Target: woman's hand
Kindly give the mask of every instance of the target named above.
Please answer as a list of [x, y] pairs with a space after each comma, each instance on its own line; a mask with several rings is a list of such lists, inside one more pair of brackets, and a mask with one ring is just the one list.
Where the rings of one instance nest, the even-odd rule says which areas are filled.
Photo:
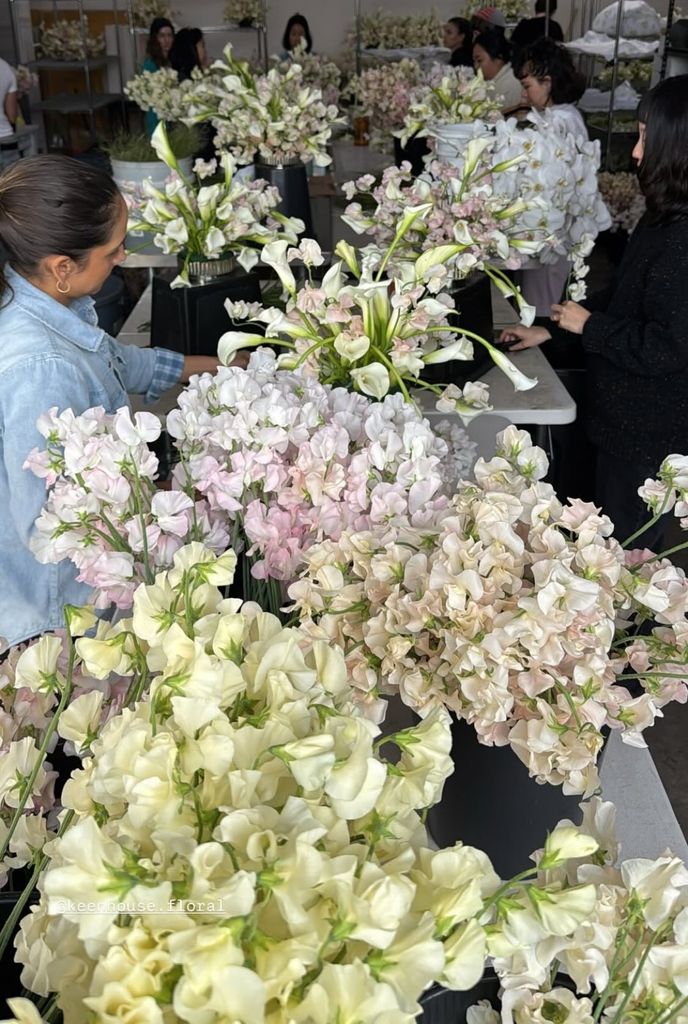
[[582, 334], [585, 324], [591, 315], [589, 311], [579, 304], [570, 300], [560, 305], [556, 304], [552, 306], [552, 313], [551, 318], [553, 322], [557, 323], [559, 327], [567, 331], [578, 335]]
[[551, 335], [546, 328], [538, 326], [528, 327], [520, 325], [516, 325], [503, 330], [498, 341], [508, 344], [516, 341], [516, 344], [511, 344], [510, 351], [514, 351], [538, 346], [551, 338]]

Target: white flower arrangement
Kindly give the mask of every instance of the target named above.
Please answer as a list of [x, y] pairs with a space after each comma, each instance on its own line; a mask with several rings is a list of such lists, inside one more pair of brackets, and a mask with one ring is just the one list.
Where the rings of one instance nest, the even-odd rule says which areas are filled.
[[[495, 0], [489, 5], [504, 14], [505, 18], [509, 23], [516, 22], [520, 19], [529, 16], [530, 6], [528, 0]], [[469, 18], [476, 14], [481, 8], [483, 4], [479, 4], [465, 16]]]
[[[510, 426], [498, 436], [497, 456], [489, 462], [477, 461], [472, 482], [464, 481], [453, 498], [453, 507], [421, 530], [390, 524], [361, 533], [345, 532], [338, 541], [315, 546], [306, 553], [307, 571], [288, 591], [308, 633], [342, 649], [361, 700], [376, 716], [382, 694], [399, 693], [403, 702], [424, 716], [440, 703], [473, 726], [485, 745], [510, 745], [535, 779], [564, 787], [564, 793], [594, 794], [599, 784], [596, 762], [604, 743], [603, 728], [615, 730], [630, 745], [644, 746], [642, 735], [669, 702], [686, 700], [686, 674], [672, 669], [687, 659], [688, 583], [685, 573], [664, 559], [641, 552], [626, 552], [612, 536], [613, 524], [592, 505], [574, 500], [562, 506], [550, 485], [542, 483], [548, 461], [526, 433]], [[661, 494], [657, 516], [668, 509], [677, 484], [664, 482], [659, 490], [648, 481], [651, 495]], [[685, 459], [677, 456], [682, 472], [668, 462], [662, 474], [685, 489]], [[623, 681], [631, 677], [643, 688], [640, 697], [632, 697]], [[657, 623], [645, 638], [634, 631], [649, 618]]]
[[133, 10], [134, 22], [137, 27], [145, 28], [149, 28], [152, 22], [156, 18], [165, 18], [171, 21], [174, 17], [174, 13], [166, 0], [134, 0], [133, 5]]
[[82, 60], [88, 57], [97, 57], [105, 52], [105, 40], [103, 35], [96, 37], [90, 34], [88, 27], [88, 18], [85, 19], [86, 30], [85, 47], [81, 31], [81, 24], [79, 19], [63, 19], [57, 18], [50, 23], [41, 22], [38, 29], [38, 37], [36, 45], [36, 52], [38, 56], [58, 60]]
[[621, 230], [631, 233], [635, 228], [645, 212], [645, 200], [640, 188], [637, 174], [629, 172], [612, 173], [608, 172], [599, 172], [598, 179], [600, 193], [609, 211], [612, 220], [611, 231]]
[[126, 96], [139, 106], [143, 112], [153, 110], [160, 120], [170, 122], [179, 121], [189, 105], [185, 98], [191, 86], [191, 81], [180, 83], [177, 72], [170, 67], [164, 67], [152, 72], [145, 69], [126, 83], [124, 91]]
[[428, 73], [420, 86], [413, 90], [408, 111], [405, 118], [403, 131], [396, 133], [404, 145], [414, 136], [424, 137], [432, 134], [437, 127], [444, 125], [465, 124], [477, 121], [493, 123], [501, 118], [501, 103], [493, 85], [485, 80], [481, 72], [475, 73], [470, 69], [446, 67], [438, 65]]
[[615, 836], [615, 807], [596, 798], [583, 806], [583, 823], [579, 826], [561, 821], [548, 841], [551, 847], [587, 836], [598, 843], [597, 852], [545, 872], [549, 883], [591, 883], [597, 892], [594, 907], [585, 921], [568, 936], [551, 945], [543, 942], [536, 957], [520, 947], [515, 931], [497, 952], [493, 966], [501, 983], [501, 1014], [484, 1006], [479, 1017], [467, 1017], [483, 1024], [543, 1024], [546, 1020], [568, 1024], [594, 1024], [598, 1019], [621, 1024], [684, 1024], [688, 1017], [688, 992], [682, 967], [688, 942], [688, 872], [683, 862], [668, 851], [659, 858], [617, 861], [619, 847]]
[[[430, 850], [419, 812], [436, 802], [451, 768], [448, 714], [440, 707], [419, 724], [384, 739], [400, 754], [393, 766], [380, 756], [380, 733], [353, 703], [342, 654], [281, 624], [258, 606], [224, 598], [219, 588], [230, 582], [236, 559], [231, 551], [217, 558], [198, 543], [177, 551], [172, 568], [136, 592], [132, 617], [113, 625], [101, 621], [94, 637], [82, 635], [87, 622], [76, 622], [64, 648], [57, 637], [30, 647], [17, 662], [19, 676], [59, 696], [70, 690], [75, 665], [101, 679], [115, 668], [130, 685], [123, 710], [96, 732], [89, 708], [79, 708], [65, 730], [91, 754], [65, 785], [58, 837], [37, 853], [40, 901], [22, 921], [16, 948], [24, 984], [38, 1000], [50, 999], [68, 1024], [107, 1016], [113, 1004], [120, 1016], [160, 1023], [217, 1024], [228, 1019], [258, 1024], [378, 1018], [397, 1024], [413, 1024], [423, 992], [436, 981], [451, 989], [468, 990], [482, 975], [487, 955], [507, 949], [519, 934], [522, 954], [535, 957], [535, 943], [556, 936], [558, 949], [593, 912], [596, 887], [587, 881], [567, 883], [564, 860], [596, 852], [598, 842], [569, 828], [550, 836], [532, 871], [502, 884], [483, 852], [459, 844], [446, 850]], [[9, 1005], [19, 1021], [41, 1021], [35, 1002], [19, 999]], [[12, 750], [3, 763], [19, 764]]]
[[[442, 38], [442, 24], [435, 9], [428, 14], [418, 15], [401, 15], [397, 12], [386, 12], [380, 7], [376, 12], [369, 14], [362, 14], [360, 18], [360, 32], [362, 47], [367, 48], [391, 49], [406, 48], [414, 48], [440, 45]], [[349, 35], [349, 42], [354, 45], [357, 41], [357, 33], [355, 24]]]
[[[163, 252], [183, 254], [183, 266], [172, 287], [189, 285], [188, 266], [192, 260], [218, 259], [232, 254], [247, 272], [259, 261], [259, 248], [282, 237], [285, 244], [296, 244], [304, 226], [302, 221], [284, 216], [276, 210], [280, 200], [279, 191], [263, 180], [243, 181], [236, 176], [236, 163], [228, 152], [207, 164], [197, 160], [194, 180], [186, 180], [169, 145], [165, 124], [161, 122], [155, 130], [151, 142], [158, 156], [170, 169], [172, 177], [161, 190], [149, 180], [144, 181], [142, 191], [147, 200], [141, 207], [130, 210], [129, 230], [153, 234], [155, 243]], [[205, 184], [205, 179], [212, 178], [218, 170], [222, 181]]]
[[337, 105], [339, 101], [342, 73], [336, 63], [324, 56], [306, 52], [305, 40], [296, 49], [291, 51], [287, 60], [277, 62], [276, 67], [283, 72], [288, 71], [292, 64], [298, 64], [302, 69], [302, 81], [306, 86], [320, 89], [325, 105]]
[[224, 21], [229, 24], [249, 25], [262, 26], [264, 21], [264, 6], [261, 0], [228, 0], [224, 8]]
[[20, 64], [12, 68], [15, 75], [17, 86], [17, 94], [20, 96], [27, 93], [33, 88], [37, 86], [39, 82], [39, 78], [37, 73], [32, 71], [25, 65]]
[[313, 161], [316, 166], [326, 166], [332, 161], [326, 150], [334, 126], [343, 122], [336, 106], [324, 104], [320, 89], [304, 85], [302, 65], [294, 63], [283, 73], [274, 68], [264, 75], [255, 75], [247, 62], [235, 60], [230, 45], [225, 48], [223, 60], [212, 65], [212, 74], [197, 80], [190, 91], [190, 102], [185, 119], [189, 124], [210, 120], [217, 132], [217, 147], [230, 149], [239, 163], [250, 164], [257, 158], [275, 164]]

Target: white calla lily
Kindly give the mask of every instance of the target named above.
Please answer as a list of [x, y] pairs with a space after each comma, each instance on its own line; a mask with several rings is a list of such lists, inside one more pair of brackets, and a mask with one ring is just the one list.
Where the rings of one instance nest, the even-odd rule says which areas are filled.
[[378, 362], [374, 362], [359, 369], [351, 369], [350, 374], [356, 388], [363, 393], [380, 400], [389, 392], [390, 380], [388, 370]]

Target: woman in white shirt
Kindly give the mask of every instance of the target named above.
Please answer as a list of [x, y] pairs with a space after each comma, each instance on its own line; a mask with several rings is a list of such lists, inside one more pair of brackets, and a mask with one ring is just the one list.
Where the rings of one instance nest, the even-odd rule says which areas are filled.
[[6, 61], [0, 58], [0, 138], [4, 138], [13, 134], [19, 110], [18, 106], [16, 77], [12, 68]]
[[501, 97], [501, 111], [507, 115], [519, 107], [522, 99], [522, 88], [512, 69], [510, 62], [511, 49], [502, 29], [493, 27], [482, 32], [476, 38], [473, 45], [473, 60], [476, 71], [481, 71], [484, 78], [494, 86], [497, 95]]
[[[575, 67], [568, 51], [562, 45], [546, 36], [518, 51], [514, 61], [514, 72], [523, 90], [524, 105], [536, 110], [545, 119], [545, 124], [550, 123], [573, 135], [577, 141], [588, 142], [588, 132], [582, 116], [575, 105], [585, 91], [585, 80]], [[521, 290], [527, 302], [536, 307], [536, 315], [549, 317], [552, 305], [561, 301], [570, 269], [568, 259], [563, 255], [556, 263], [520, 272], [518, 277]]]

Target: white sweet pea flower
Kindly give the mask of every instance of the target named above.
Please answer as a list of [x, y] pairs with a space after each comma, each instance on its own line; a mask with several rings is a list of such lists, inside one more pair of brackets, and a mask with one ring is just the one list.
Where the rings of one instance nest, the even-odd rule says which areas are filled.
[[363, 393], [371, 396], [376, 399], [381, 400], [388, 393], [390, 385], [389, 373], [383, 365], [378, 362], [374, 362], [359, 369], [351, 369], [350, 374], [355, 387]]
[[58, 637], [51, 634], [45, 634], [37, 642], [30, 645], [19, 657], [15, 671], [14, 684], [16, 688], [25, 687], [36, 693], [55, 690], [57, 682], [57, 664], [62, 648], [62, 640]]
[[249, 247], [244, 246], [240, 251], [236, 257], [237, 261], [244, 271], [248, 273], [257, 265], [260, 260], [260, 256], [257, 250]]
[[547, 838], [542, 856], [537, 864], [540, 870], [547, 870], [570, 859], [589, 857], [599, 849], [599, 845], [596, 839], [582, 832], [574, 826], [558, 825], [555, 829]]
[[61, 714], [58, 720], [57, 731], [62, 738], [73, 743], [77, 751], [90, 746], [92, 740], [96, 737], [104, 698], [100, 691], [94, 690], [76, 698]]
[[95, 627], [98, 620], [94, 609], [90, 606], [79, 606], [65, 605], [65, 611], [69, 632], [72, 637], [82, 636], [90, 630]]
[[113, 429], [116, 436], [127, 445], [134, 446], [143, 442], [147, 444], [159, 438], [162, 427], [160, 419], [152, 413], [144, 412], [136, 412], [132, 418], [130, 409], [126, 406], [117, 410], [113, 424]]

